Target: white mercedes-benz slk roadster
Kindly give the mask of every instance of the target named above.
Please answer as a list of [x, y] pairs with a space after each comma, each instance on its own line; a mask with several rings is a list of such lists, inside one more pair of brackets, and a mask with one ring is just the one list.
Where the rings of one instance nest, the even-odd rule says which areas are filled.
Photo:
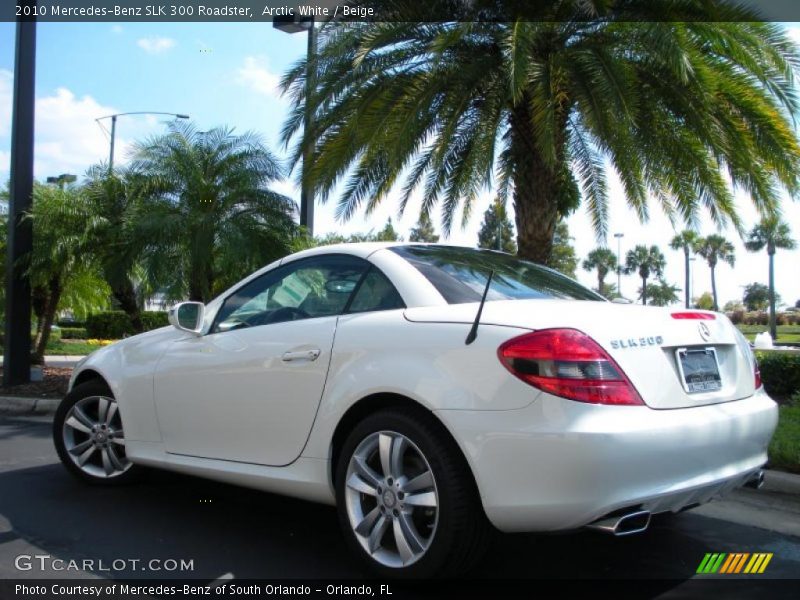
[[682, 511], [743, 485], [760, 486], [767, 447], [777, 421], [777, 407], [763, 390], [757, 364], [746, 340], [724, 315], [712, 312], [615, 304], [556, 272], [499, 252], [425, 244], [349, 244], [304, 250], [263, 268], [207, 304], [184, 302], [170, 310], [171, 326], [132, 337], [97, 351], [78, 364], [54, 422], [54, 441], [66, 469], [88, 482], [109, 485], [130, 482], [146, 467], [157, 467], [336, 505], [347, 543], [380, 574], [418, 577], [461, 572], [479, 558], [490, 532], [552, 532], [588, 527], [618, 536], [645, 530], [652, 514]]

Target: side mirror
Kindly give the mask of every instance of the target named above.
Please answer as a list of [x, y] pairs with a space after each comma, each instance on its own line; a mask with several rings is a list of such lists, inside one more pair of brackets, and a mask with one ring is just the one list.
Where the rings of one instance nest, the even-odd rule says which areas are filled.
[[204, 318], [204, 304], [199, 302], [193, 302], [189, 301], [180, 303], [174, 306], [169, 310], [168, 317], [169, 322], [177, 329], [198, 335], [202, 330]]

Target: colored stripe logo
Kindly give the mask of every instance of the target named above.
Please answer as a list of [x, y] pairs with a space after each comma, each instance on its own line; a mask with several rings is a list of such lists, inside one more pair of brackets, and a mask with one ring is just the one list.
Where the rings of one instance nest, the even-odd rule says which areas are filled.
[[767, 566], [773, 557], [773, 553], [706, 553], [696, 572], [698, 574], [761, 574], [765, 572]]

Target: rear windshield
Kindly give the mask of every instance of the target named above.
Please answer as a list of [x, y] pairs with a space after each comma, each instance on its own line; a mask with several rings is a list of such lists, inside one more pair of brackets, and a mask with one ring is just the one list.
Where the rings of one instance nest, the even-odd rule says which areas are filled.
[[432, 245], [428, 246], [399, 246], [388, 248], [404, 258], [420, 271], [442, 295], [449, 304], [456, 304], [480, 301], [490, 272], [494, 272], [487, 300], [541, 299], [546, 298], [605, 301], [602, 297], [556, 271], [519, 259], [504, 253], [487, 250]]

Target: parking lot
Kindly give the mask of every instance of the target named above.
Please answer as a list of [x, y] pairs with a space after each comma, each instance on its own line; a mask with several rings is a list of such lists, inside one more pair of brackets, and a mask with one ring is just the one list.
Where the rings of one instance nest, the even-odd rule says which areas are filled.
[[[49, 417], [0, 415], [0, 579], [84, 578], [89, 577], [128, 579], [193, 578], [201, 581], [267, 579], [360, 579], [368, 576], [343, 545], [333, 508], [164, 472], [153, 473], [144, 483], [124, 488], [93, 488], [78, 483], [59, 466], [52, 444]], [[800, 524], [790, 502], [786, 514], [786, 532], [772, 531], [692, 512], [654, 521], [650, 530], [639, 536], [615, 538], [587, 532], [564, 535], [500, 535], [475, 577], [502, 580], [549, 578], [564, 579], [638, 578], [663, 581], [664, 591], [674, 593], [704, 577], [694, 573], [707, 552], [771, 552], [775, 554], [763, 576], [740, 576], [741, 591], [773, 578], [794, 578], [800, 576], [800, 539], [787, 532]], [[735, 503], [717, 502], [718, 513], [742, 521]], [[89, 564], [94, 572], [65, 569], [71, 560], [80, 566]], [[51, 557], [18, 562], [18, 555]]]

